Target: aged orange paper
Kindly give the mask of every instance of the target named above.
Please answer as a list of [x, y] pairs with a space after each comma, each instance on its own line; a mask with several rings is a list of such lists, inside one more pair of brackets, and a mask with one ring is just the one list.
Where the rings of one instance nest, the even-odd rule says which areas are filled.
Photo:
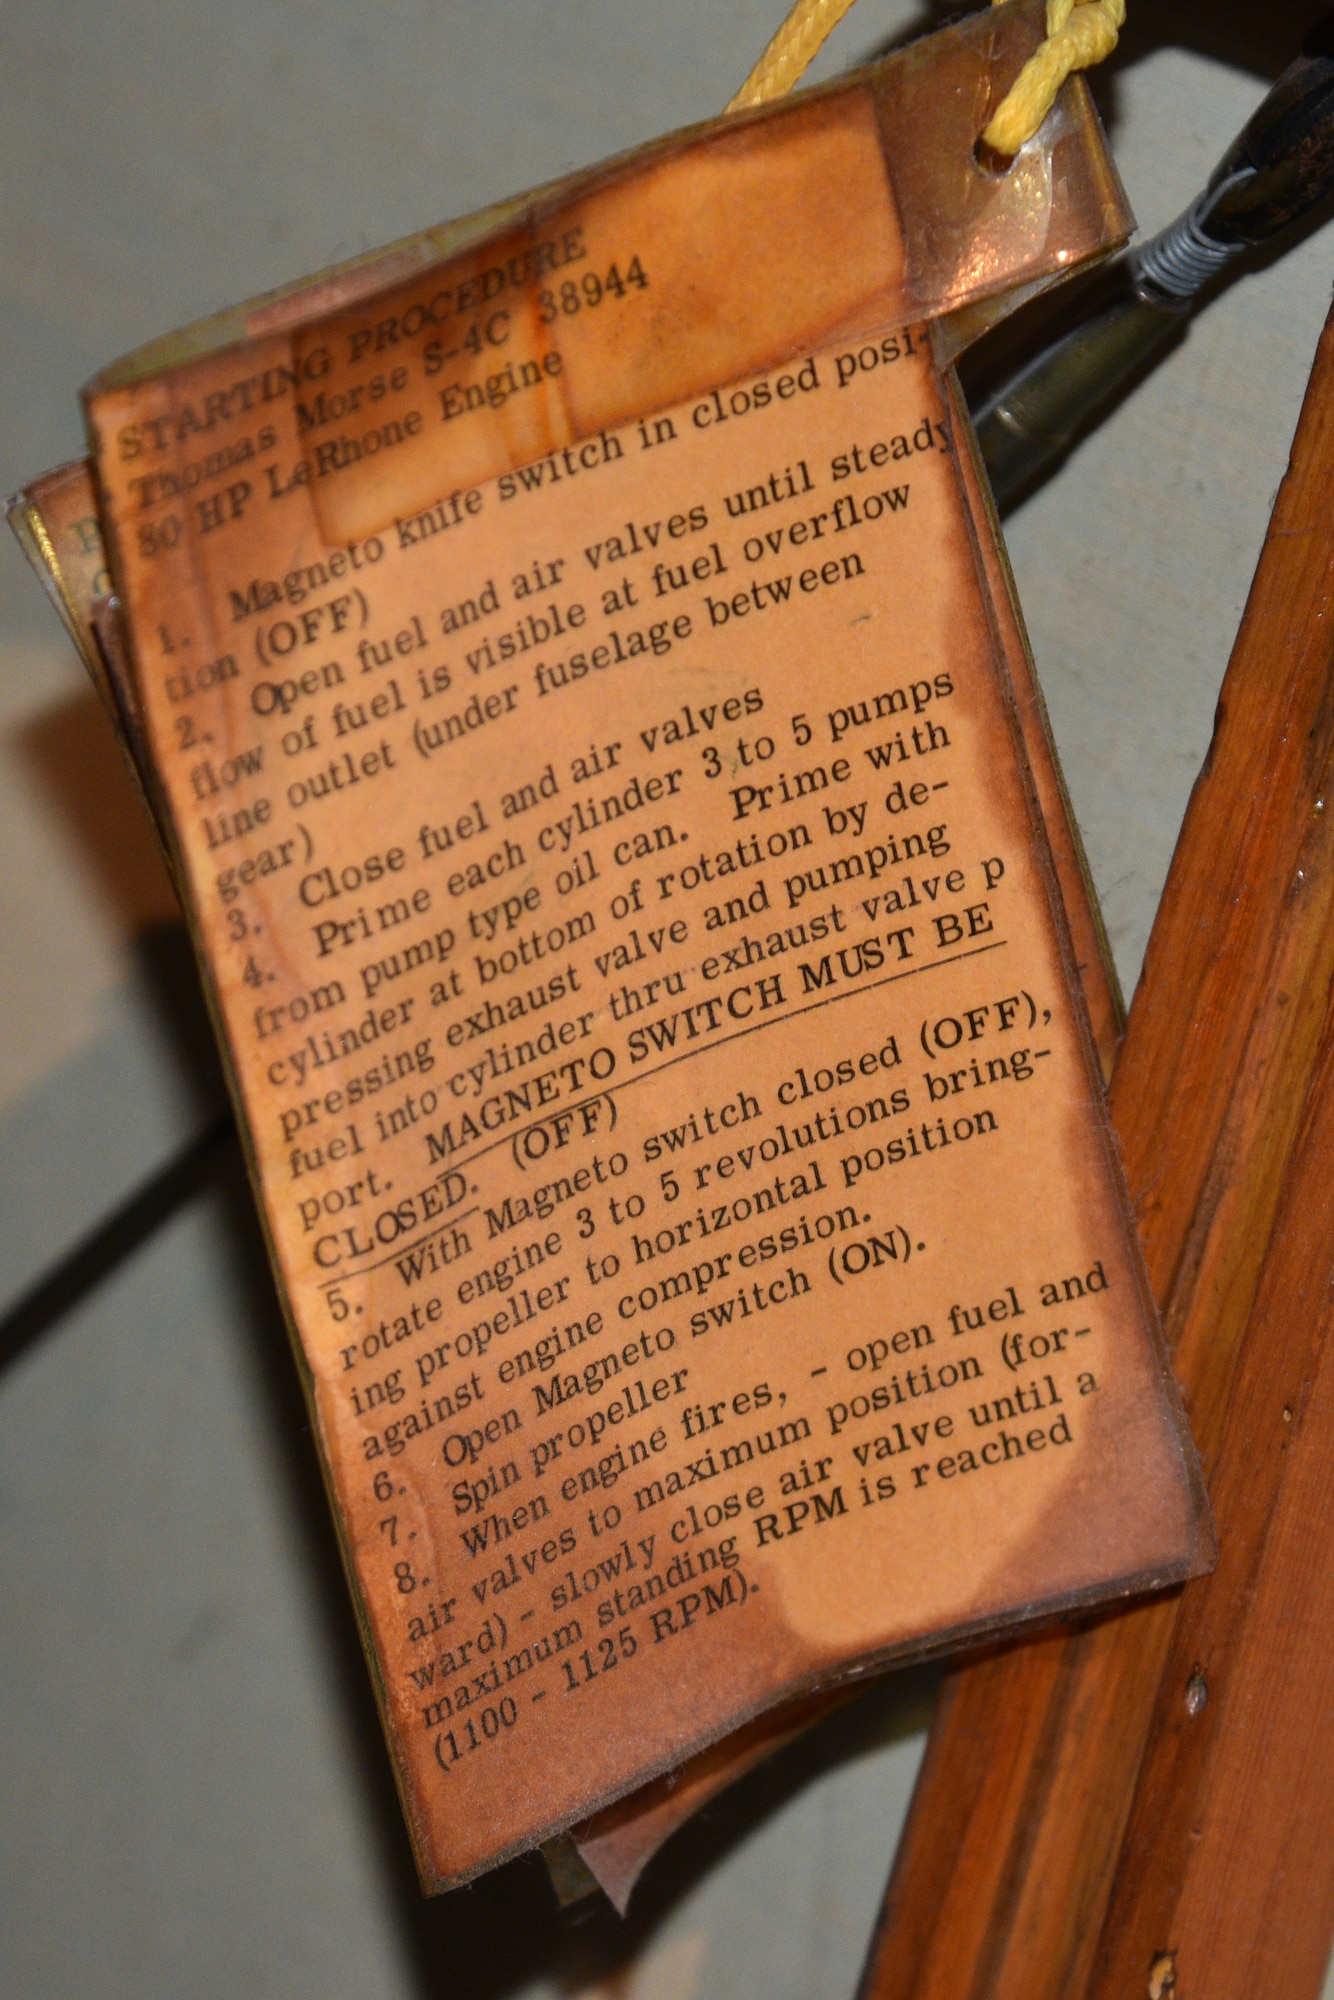
[[[103, 505], [145, 719], [217, 1001], [424, 1874], [446, 1885], [579, 1818], [777, 1703], [849, 1673], [1060, 1605], [1189, 1573], [1209, 1553], [1196, 1471], [1161, 1358], [1113, 1162], [1089, 1041], [930, 330], [901, 309], [917, 297], [906, 229], [880, 159], [876, 90], [858, 84], [669, 153], [378, 299], [90, 396]], [[736, 228], [709, 222], [719, 188], [762, 188], [784, 252], [739, 278]], [[810, 201], [812, 172], [839, 176], [828, 201]]]
[[[1027, 655], [968, 452], [960, 452], [966, 499], [975, 516], [1024, 744], [1049, 841], [1101, 1070], [1108, 1076], [1120, 1032], [1119, 1001], [1110, 980], [1094, 907]], [[624, 1909], [640, 1872], [662, 1843], [710, 1798], [848, 1696], [843, 1689], [770, 1712], [646, 1788], [642, 1788], [573, 1831], [581, 1856], [618, 1908]], [[134, 757], [140, 755], [131, 723], [138, 696], [124, 680], [119, 652], [104, 662], [94, 633], [95, 599], [107, 586], [90, 470], [80, 463], [30, 483], [17, 502], [50, 555], [39, 560], [60, 593], [61, 607], [93, 672], [103, 690]], [[967, 437], [967, 417], [953, 388], [950, 417], [956, 442]], [[101, 619], [101, 642], [117, 640], [114, 631]]]
[[[955, 378], [947, 386], [952, 436], [958, 446], [964, 497], [976, 524], [976, 535], [995, 614], [1001, 654], [1015, 700], [1017, 718], [1051, 852], [1100, 1070], [1109, 1080], [1121, 1033], [1121, 1006], [1092, 893], [1085, 876], [1082, 850], [1068, 805], [1007, 572], [997, 545], [972, 448], [976, 444]], [[639, 1876], [656, 1851], [711, 1798], [849, 1697], [843, 1688], [772, 1712], [571, 1831], [582, 1861], [618, 1909], [624, 1912]]]

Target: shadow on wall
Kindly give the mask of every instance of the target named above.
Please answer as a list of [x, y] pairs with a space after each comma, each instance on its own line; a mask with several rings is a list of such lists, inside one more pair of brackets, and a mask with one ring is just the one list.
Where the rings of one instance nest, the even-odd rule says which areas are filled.
[[17, 732], [17, 745], [65, 829], [81, 870], [107, 911], [114, 933], [130, 939], [131, 977], [144, 996], [203, 1121], [219, 1113], [226, 1095], [219, 1058], [184, 918], [157, 841], [151, 818], [99, 697], [91, 688], [43, 712]]
[[150, 818], [100, 700], [91, 687], [40, 713], [17, 733], [18, 747], [68, 831], [86, 876], [93, 882], [122, 934], [132, 936], [153, 925], [182, 921], [180, 907], [161, 856]]

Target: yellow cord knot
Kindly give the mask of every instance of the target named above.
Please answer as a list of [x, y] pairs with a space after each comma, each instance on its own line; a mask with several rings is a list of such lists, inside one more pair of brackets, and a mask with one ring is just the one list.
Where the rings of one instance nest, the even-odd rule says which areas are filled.
[[[997, 154], [1011, 157], [1038, 131], [1068, 74], [1101, 62], [1115, 47], [1125, 16], [1125, 0], [1047, 0], [1047, 37], [1019, 75], [982, 137]], [[734, 111], [759, 105], [789, 93], [835, 27], [854, 4], [854, 0], [797, 0], [746, 80], [725, 108]]]
[[982, 135], [983, 142], [1004, 158], [1012, 157], [1039, 130], [1068, 74], [1101, 63], [1115, 48], [1125, 17], [1125, 0], [1047, 0], [1047, 37], [1026, 64]]

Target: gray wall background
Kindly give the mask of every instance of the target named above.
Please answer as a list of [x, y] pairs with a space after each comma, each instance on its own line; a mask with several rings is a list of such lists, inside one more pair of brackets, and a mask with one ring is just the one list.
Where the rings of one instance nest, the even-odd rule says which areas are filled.
[[[235, 1164], [0, 1379], [0, 1982], [18, 2000], [321, 1995], [321, 2000], [555, 2000], [838, 2000], [854, 1986], [920, 1754], [932, 1676], [895, 1676], [713, 1808], [656, 1863], [628, 1921], [559, 1919], [539, 1867], [526, 1861], [432, 1906], [416, 1890], [289, 1360]], [[10, 0], [0, 21], [0, 491], [82, 448], [75, 391], [95, 367], [168, 326], [719, 109], [783, 14], [783, 0], [567, 0], [234, 0], [224, 9], [193, 0]], [[1273, 269], [1233, 284], [1171, 358], [1008, 524], [1009, 542], [1063, 759], [1127, 991], [1139, 961], [1287, 450], [1334, 273], [1334, 230], [1322, 227]], [[41, 595], [5, 537], [0, 572], [0, 1305], [196, 1128], [217, 1100], [167, 888], [109, 733]], [[1133, 3], [1123, 50], [1097, 86], [1134, 207], [1149, 231], [1185, 204], [1295, 45], [1314, 7]], [[933, 17], [925, 0], [861, 0], [812, 73], [830, 75]]]

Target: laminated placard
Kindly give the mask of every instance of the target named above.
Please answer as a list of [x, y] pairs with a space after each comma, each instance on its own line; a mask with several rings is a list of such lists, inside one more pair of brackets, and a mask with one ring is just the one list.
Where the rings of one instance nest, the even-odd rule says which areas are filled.
[[1121, 197], [1079, 86], [1004, 174], [977, 162], [976, 134], [1041, 32], [1041, 10], [1022, 0], [778, 108], [706, 126], [133, 356], [87, 391], [100, 521], [120, 617], [112, 649], [202, 957], [424, 1881], [443, 1888], [594, 1814], [767, 1712], [891, 1662], [1195, 1571], [1211, 1554], [1198, 1470], [1164, 1361], [1106, 1122], [1092, 1037], [1016, 694], [993, 526], [964, 462], [940, 322], [1051, 278], [1125, 235]]

